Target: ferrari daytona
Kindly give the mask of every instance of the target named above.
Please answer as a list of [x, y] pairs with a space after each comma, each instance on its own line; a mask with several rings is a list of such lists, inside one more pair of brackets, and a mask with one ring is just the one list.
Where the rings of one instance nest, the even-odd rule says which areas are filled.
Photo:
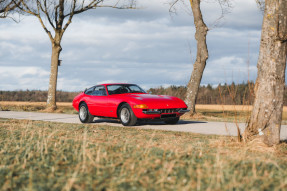
[[133, 126], [140, 120], [149, 120], [158, 119], [163, 121], [167, 124], [176, 124], [179, 120], [181, 115], [189, 111], [185, 103], [180, 98], [164, 95], [152, 95], [147, 93], [140, 87], [134, 84], [105, 84], [97, 85], [87, 89], [75, 97], [73, 101], [73, 106], [79, 113], [79, 118], [82, 123], [89, 123], [93, 122], [94, 117], [114, 118], [119, 119], [124, 126]]

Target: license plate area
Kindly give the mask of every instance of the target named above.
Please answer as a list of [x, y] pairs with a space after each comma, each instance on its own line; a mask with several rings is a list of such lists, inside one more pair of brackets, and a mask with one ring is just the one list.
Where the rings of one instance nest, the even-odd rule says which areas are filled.
[[175, 118], [176, 116], [176, 114], [162, 114], [160, 118], [162, 119], [171, 118]]

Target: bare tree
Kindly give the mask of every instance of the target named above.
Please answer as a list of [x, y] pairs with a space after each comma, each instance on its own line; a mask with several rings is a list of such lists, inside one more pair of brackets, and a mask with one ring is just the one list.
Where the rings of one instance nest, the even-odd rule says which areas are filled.
[[281, 126], [285, 80], [285, 74], [287, 50], [287, 0], [266, 0], [265, 5], [264, 16], [262, 28], [260, 49], [258, 62], [257, 66], [258, 70], [258, 74], [255, 86], [255, 98], [251, 115], [250, 120], [243, 136], [246, 141], [254, 139], [255, 137], [259, 137], [265, 143], [270, 146], [280, 143], [280, 130]]
[[[193, 15], [195, 27], [196, 29], [195, 38], [197, 42], [197, 53], [196, 60], [193, 66], [193, 70], [189, 81], [187, 85], [187, 90], [185, 98], [185, 102], [190, 110], [190, 115], [193, 115], [195, 112], [195, 106], [196, 100], [204, 69], [205, 69], [207, 58], [208, 60], [208, 50], [206, 40], [207, 33], [209, 29], [208, 28], [205, 23], [202, 16], [201, 7], [200, 9], [201, 0], [189, 0], [191, 7]], [[228, 0], [217, 0], [220, 6], [221, 6], [222, 14], [220, 18], [217, 19], [219, 19], [223, 17], [223, 16], [226, 12], [226, 8], [230, 7]], [[180, 1], [181, 0], [175, 0], [174, 2], [173, 0], [171, 7], [173, 7], [176, 3]]]
[[[64, 33], [68, 27], [71, 23], [74, 16], [78, 14], [82, 13], [88, 10], [93, 9], [100, 7], [106, 7], [122, 9], [127, 8], [133, 8], [135, 0], [130, 0], [128, 5], [119, 5], [121, 0], [117, 0], [113, 5], [104, 4], [104, 0], [31, 0], [27, 1], [21, 0], [22, 5], [18, 7], [22, 13], [25, 13], [37, 17], [47, 35], [48, 35], [52, 45], [51, 68], [49, 84], [48, 92], [47, 105], [47, 109], [51, 110], [55, 110], [57, 108], [56, 103], [56, 92], [58, 71], [59, 57], [62, 50], [61, 46], [61, 42]], [[45, 25], [45, 21], [47, 21], [48, 25]]]
[[19, 0], [0, 0], [0, 18], [6, 18], [9, 12], [13, 11], [17, 6], [18, 3], [19, 5]]
[[193, 115], [195, 112], [195, 104], [198, 93], [198, 91], [202, 77], [204, 69], [205, 69], [207, 58], [208, 60], [208, 50], [206, 40], [208, 29], [203, 19], [200, 7], [200, 0], [190, 0], [191, 7], [192, 9], [195, 27], [196, 29], [195, 38], [197, 42], [197, 53], [196, 60], [193, 66], [193, 70], [189, 81], [187, 85], [187, 91], [185, 99], [185, 101], [187, 105], [190, 110], [190, 114]]

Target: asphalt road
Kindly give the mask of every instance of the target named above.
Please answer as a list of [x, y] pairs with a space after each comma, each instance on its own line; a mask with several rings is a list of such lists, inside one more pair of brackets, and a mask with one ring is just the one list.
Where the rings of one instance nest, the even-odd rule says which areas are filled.
[[[162, 122], [142, 122], [138, 125], [133, 128], [148, 129], [163, 130], [185, 132], [190, 132], [204, 134], [222, 135], [237, 136], [237, 125], [242, 133], [245, 128], [245, 124], [241, 123], [235, 124], [236, 123], [218, 122], [191, 121], [184, 120], [180, 120], [178, 124], [174, 125], [167, 125]], [[4, 111], [0, 111], [0, 118], [21, 119], [35, 120], [55, 122], [68, 123], [81, 124], [80, 119], [79, 121], [78, 115], [74, 114], [59, 114], [49, 113], [27, 112]], [[95, 118], [93, 124], [97, 124], [114, 126], [123, 127], [120, 122], [116, 120], [104, 119]], [[281, 131], [280, 140], [287, 140], [287, 125], [281, 125]]]

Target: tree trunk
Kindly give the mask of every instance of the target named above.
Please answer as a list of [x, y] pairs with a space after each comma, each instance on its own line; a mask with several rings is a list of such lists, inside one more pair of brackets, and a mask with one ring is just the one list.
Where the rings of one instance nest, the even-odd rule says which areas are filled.
[[206, 41], [206, 37], [208, 29], [203, 20], [201, 11], [200, 6], [200, 0], [190, 0], [191, 5], [194, 19], [194, 23], [196, 28], [195, 38], [197, 41], [197, 54], [196, 61], [193, 66], [193, 69], [190, 80], [187, 86], [187, 91], [185, 101], [187, 105], [190, 110], [190, 114], [193, 115], [195, 111], [195, 104], [198, 93], [199, 88], [202, 77], [203, 72], [205, 68], [206, 62], [208, 58], [208, 51]]
[[265, 9], [262, 29], [260, 50], [258, 62], [257, 66], [258, 70], [258, 75], [255, 86], [255, 98], [249, 123], [245, 131], [243, 138], [247, 141], [259, 136], [264, 143], [270, 146], [280, 143], [280, 132], [282, 116], [283, 102], [285, 79], [286, 58], [287, 52], [287, 10], [287, 0], [265, 0]]
[[57, 85], [58, 67], [58, 62], [61, 50], [60, 41], [55, 38], [56, 39], [52, 44], [52, 50], [51, 63], [51, 67], [50, 76], [48, 93], [47, 104], [47, 109], [52, 111], [56, 109], [57, 108], [56, 103], [56, 93]]

